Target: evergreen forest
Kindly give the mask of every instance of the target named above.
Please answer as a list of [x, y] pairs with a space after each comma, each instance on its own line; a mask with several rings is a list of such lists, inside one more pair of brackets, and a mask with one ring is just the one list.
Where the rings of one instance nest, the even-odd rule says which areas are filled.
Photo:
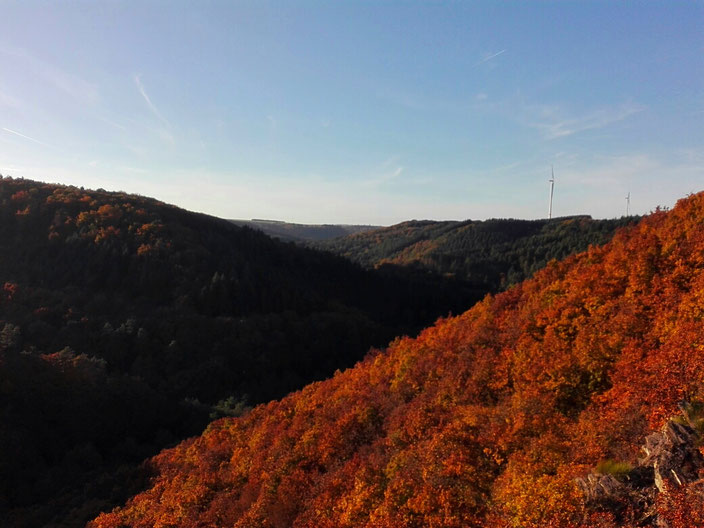
[[551, 261], [585, 250], [591, 245], [600, 245], [609, 241], [616, 229], [636, 222], [638, 217], [623, 217], [618, 219], [594, 220], [589, 215], [538, 220], [494, 219], [483, 221], [408, 221], [389, 227], [366, 231], [332, 239], [313, 242], [312, 246], [341, 255], [368, 268], [377, 268], [393, 265], [416, 269], [428, 270], [447, 277], [453, 277], [493, 292], [501, 290], [528, 278]]

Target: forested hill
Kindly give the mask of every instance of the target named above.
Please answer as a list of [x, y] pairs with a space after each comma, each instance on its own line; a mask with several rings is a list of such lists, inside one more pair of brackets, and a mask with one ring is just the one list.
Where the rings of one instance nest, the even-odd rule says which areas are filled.
[[289, 241], [301, 243], [331, 239], [346, 236], [352, 234], [377, 229], [379, 226], [361, 225], [329, 224], [316, 225], [314, 224], [301, 224], [279, 221], [253, 219], [251, 220], [232, 220], [236, 225], [247, 226], [262, 231], [268, 235], [285, 241]]
[[144, 480], [136, 465], [168, 444], [202, 431], [209, 417], [240, 413], [245, 406], [279, 397], [362, 359], [372, 344], [381, 345], [397, 335], [414, 332], [450, 311], [458, 312], [479, 296], [456, 282], [426, 276], [417, 278], [371, 272], [342, 258], [274, 240], [261, 233], [224, 220], [193, 213], [140, 196], [44, 184], [23, 179], [0, 178], [0, 453], [0, 519], [12, 526], [80, 526], [101, 510], [122, 501]]
[[91, 525], [96, 528], [171, 526], [369, 528], [373, 527], [604, 528], [645, 526], [704, 527], [704, 492], [701, 481], [702, 401], [704, 391], [704, 193], [682, 200], [671, 212], [654, 212], [634, 227], [619, 231], [609, 244], [549, 265], [532, 279], [494, 297], [490, 296], [462, 315], [438, 322], [415, 339], [403, 338], [328, 381], [316, 383], [280, 401], [259, 406], [244, 417], [213, 422], [202, 436], [159, 454], [151, 463], [157, 472], [148, 489], [130, 501], [125, 508], [101, 516]]
[[[6, 323], [20, 326], [21, 348], [54, 351], [66, 346], [103, 357], [111, 370], [138, 371], [140, 377], [181, 395], [212, 401], [224, 395], [247, 393], [257, 401], [278, 397], [316, 376], [328, 374], [363, 355], [371, 344], [419, 329], [440, 315], [467, 305], [472, 296], [452, 294], [458, 284], [426, 276], [422, 283], [389, 274], [371, 273], [343, 258], [277, 241], [255, 230], [235, 226], [229, 221], [193, 213], [140, 196], [43, 184], [27, 180], [4, 178], [0, 180], [0, 280], [7, 298], [0, 313]], [[102, 342], [118, 335], [135, 333], [140, 338], [116, 349]], [[327, 345], [335, 343], [336, 351], [331, 355]], [[324, 357], [313, 357], [325, 348]]]
[[483, 285], [494, 292], [526, 279], [553, 259], [560, 259], [586, 249], [591, 245], [605, 244], [617, 229], [637, 221], [636, 217], [607, 220], [593, 220], [589, 215], [542, 220], [495, 219], [483, 221], [409, 221], [389, 227], [368, 231], [330, 240], [316, 242], [310, 245], [344, 256], [370, 269], [388, 264], [425, 269], [441, 274], [450, 275], [477, 285]]

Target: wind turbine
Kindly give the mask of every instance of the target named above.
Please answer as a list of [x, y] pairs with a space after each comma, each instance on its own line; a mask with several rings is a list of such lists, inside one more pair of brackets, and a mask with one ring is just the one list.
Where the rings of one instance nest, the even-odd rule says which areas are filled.
[[551, 174], [552, 176], [550, 180], [549, 179], [550, 185], [550, 190], [549, 211], [549, 219], [553, 218], [552, 217], [552, 205], [553, 201], [554, 185], [555, 181], [554, 174], [554, 169], [552, 165], [551, 166]]
[[630, 206], [630, 192], [628, 192], [626, 199], [626, 214], [627, 218], [629, 216]]

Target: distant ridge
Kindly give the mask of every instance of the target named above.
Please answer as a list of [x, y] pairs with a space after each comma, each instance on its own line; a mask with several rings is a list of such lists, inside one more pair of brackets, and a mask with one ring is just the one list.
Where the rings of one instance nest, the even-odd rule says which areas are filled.
[[497, 291], [527, 278], [549, 262], [586, 249], [591, 245], [605, 244], [618, 228], [637, 222], [639, 217], [627, 217], [609, 220], [594, 220], [587, 214], [549, 219], [531, 220], [501, 219], [453, 221], [411, 220], [391, 226], [353, 234], [340, 238], [309, 243], [312, 247], [327, 250], [370, 268], [392, 265], [425, 270], [477, 284], [490, 284], [492, 291]]
[[287, 222], [278, 220], [252, 219], [253, 220], [231, 220], [234, 224], [246, 226], [259, 230], [269, 235], [282, 240], [302, 243], [303, 242], [311, 242], [331, 239], [371, 230], [378, 229], [378, 226], [364, 225], [329, 224], [300, 224]]

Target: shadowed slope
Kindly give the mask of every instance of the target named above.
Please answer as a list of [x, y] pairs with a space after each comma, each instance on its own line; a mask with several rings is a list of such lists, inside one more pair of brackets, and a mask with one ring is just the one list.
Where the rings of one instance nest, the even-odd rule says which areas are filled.
[[237, 225], [246, 226], [263, 232], [268, 235], [282, 240], [302, 243], [309, 242], [326, 240], [375, 229], [379, 226], [360, 225], [328, 224], [317, 225], [315, 224], [300, 224], [278, 221], [253, 219], [251, 220], [230, 220]]
[[277, 398], [360, 360], [373, 344], [382, 344], [400, 333], [413, 332], [477, 297], [452, 281], [414, 281], [367, 271], [340, 257], [276, 241], [256, 231], [139, 196], [0, 177], [0, 452], [7, 454], [0, 458], [0, 518], [13, 526], [84, 526], [86, 521], [135, 492], [144, 476], [135, 468], [142, 460], [186, 437], [201, 432], [210, 417], [239, 414], [247, 405]]

